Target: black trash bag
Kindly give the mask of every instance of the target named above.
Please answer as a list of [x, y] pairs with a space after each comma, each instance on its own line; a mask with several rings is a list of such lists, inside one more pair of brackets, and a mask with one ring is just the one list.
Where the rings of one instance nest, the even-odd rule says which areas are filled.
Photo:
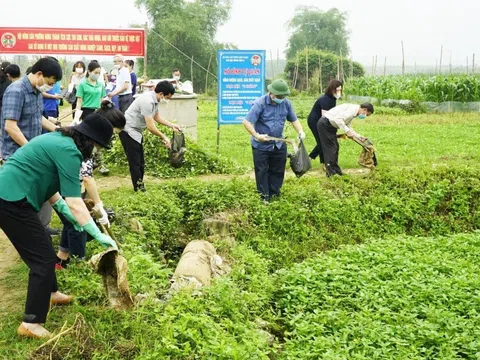
[[308, 155], [308, 153], [302, 140], [300, 140], [298, 148], [295, 153], [289, 154], [290, 162], [290, 166], [292, 170], [298, 178], [305, 174], [309, 170], [311, 169], [311, 161]]
[[169, 150], [169, 161], [171, 165], [175, 168], [180, 168], [183, 164], [185, 162], [184, 155], [187, 149], [185, 143], [185, 136], [183, 132], [173, 132], [171, 143], [171, 147]]
[[73, 104], [76, 102], [76, 95], [77, 91], [75, 86], [71, 92], [69, 92], [67, 88], [62, 91], [62, 95], [63, 97], [68, 103]]

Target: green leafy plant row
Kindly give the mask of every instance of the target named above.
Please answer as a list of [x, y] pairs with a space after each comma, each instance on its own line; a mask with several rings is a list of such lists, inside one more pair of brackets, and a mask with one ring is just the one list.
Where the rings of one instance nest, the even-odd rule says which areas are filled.
[[388, 99], [401, 100], [407, 100], [427, 102], [437, 102], [437, 103], [450, 101], [461, 102], [471, 102], [480, 101], [480, 77], [473, 75], [440, 75], [430, 76], [421, 75], [417, 76], [385, 76], [387, 77], [375, 76], [359, 77], [351, 79], [347, 82], [345, 90], [347, 94], [352, 95], [375, 97], [380, 100]]
[[465, 359], [477, 359], [480, 351], [478, 339], [480, 332], [480, 298], [478, 291], [480, 284], [480, 232], [469, 235], [458, 235], [450, 237], [398, 237], [374, 241], [358, 246], [350, 246], [318, 256], [281, 273], [274, 297], [275, 305], [286, 328], [284, 350], [279, 359]]

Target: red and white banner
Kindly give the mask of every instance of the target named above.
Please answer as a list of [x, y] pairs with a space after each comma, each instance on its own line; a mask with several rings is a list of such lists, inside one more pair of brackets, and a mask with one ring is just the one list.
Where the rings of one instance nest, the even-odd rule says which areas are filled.
[[55, 54], [70, 55], [110, 55], [121, 54], [127, 56], [143, 57], [145, 54], [145, 29], [90, 29], [68, 28], [8, 28], [0, 27], [0, 54], [30, 54], [51, 55]]

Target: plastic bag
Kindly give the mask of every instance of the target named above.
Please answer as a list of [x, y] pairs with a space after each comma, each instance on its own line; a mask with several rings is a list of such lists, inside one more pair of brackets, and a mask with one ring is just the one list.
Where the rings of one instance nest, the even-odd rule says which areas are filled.
[[371, 140], [367, 138], [362, 142], [359, 138], [354, 138], [353, 140], [362, 146], [362, 150], [359, 156], [358, 160], [358, 164], [371, 170], [376, 169], [374, 168], [378, 165], [376, 155], [375, 153], [375, 149]]
[[174, 168], [178, 168], [182, 166], [185, 161], [184, 156], [186, 150], [185, 140], [185, 136], [183, 132], [173, 132], [171, 144], [171, 148], [169, 150], [169, 162]]
[[69, 103], [72, 104], [74, 104], [76, 100], [76, 94], [77, 92], [76, 87], [73, 87], [71, 91], [68, 89], [63, 90], [62, 93], [63, 98]]
[[299, 144], [298, 149], [294, 149], [294, 153], [289, 155], [290, 159], [290, 166], [292, 170], [298, 178], [305, 174], [309, 170], [311, 169], [311, 161], [308, 155], [308, 153], [302, 140], [300, 140]]

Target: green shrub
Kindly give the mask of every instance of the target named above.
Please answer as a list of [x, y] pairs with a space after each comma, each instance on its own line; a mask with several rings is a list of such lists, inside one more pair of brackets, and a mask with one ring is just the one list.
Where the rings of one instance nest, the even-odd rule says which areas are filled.
[[265, 206], [257, 196], [254, 183], [240, 178], [232, 180], [201, 184], [196, 181], [150, 186], [146, 195], [118, 192], [108, 194], [105, 202], [116, 209], [122, 219], [136, 217], [145, 225], [147, 245], [141, 245], [149, 251], [161, 250], [171, 255], [178, 254], [180, 245], [176, 238], [180, 238], [182, 243], [191, 239], [204, 236], [202, 222], [206, 218], [221, 212], [227, 213], [236, 239], [241, 242], [247, 244], [269, 261], [272, 270], [286, 267], [310, 257], [312, 253], [346, 244], [360, 243], [369, 238], [390, 234], [427, 235], [439, 235], [474, 230], [479, 226], [480, 192], [480, 175], [477, 170], [466, 168], [440, 168], [436, 170], [416, 170], [406, 178], [402, 170], [378, 172], [366, 178], [358, 177], [335, 178], [319, 184], [319, 179], [307, 177], [288, 180], [284, 186], [282, 198]]
[[[145, 131], [143, 141], [145, 160], [145, 173], [157, 177], [167, 178], [172, 177], [183, 177], [210, 174], [219, 174], [242, 173], [246, 170], [227, 158], [214, 154], [209, 153], [203, 150], [193, 142], [187, 139], [186, 144], [188, 150], [185, 154], [185, 162], [181, 168], [173, 168], [168, 161], [168, 152], [161, 142], [159, 138]], [[112, 149], [106, 152], [104, 158], [106, 164], [119, 166], [126, 169], [128, 165], [126, 156], [120, 140], [117, 137], [112, 143]]]

